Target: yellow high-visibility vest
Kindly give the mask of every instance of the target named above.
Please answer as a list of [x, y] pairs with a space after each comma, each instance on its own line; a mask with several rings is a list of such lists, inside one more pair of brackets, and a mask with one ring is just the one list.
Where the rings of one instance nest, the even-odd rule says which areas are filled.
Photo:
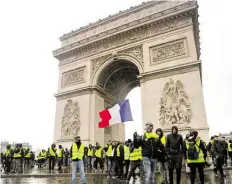
[[[204, 163], [205, 161], [203, 151], [199, 148], [200, 144], [200, 138], [197, 138], [196, 142], [194, 146], [195, 146], [197, 152], [199, 152], [198, 159], [192, 160], [188, 158], [187, 159], [187, 163]], [[188, 152], [189, 146], [189, 141], [186, 141], [186, 146]]]
[[93, 149], [88, 148], [88, 151], [87, 156], [92, 157], [93, 155]]
[[63, 148], [62, 148], [58, 150], [58, 158], [62, 158], [63, 157], [62, 152], [63, 152]]
[[98, 148], [95, 152], [95, 156], [99, 158], [103, 157], [102, 156], [102, 148]]
[[138, 148], [134, 148], [133, 152], [130, 153], [130, 161], [133, 161], [142, 160], [142, 150], [141, 146]]
[[46, 152], [41, 152], [39, 157], [42, 159], [46, 158]]
[[232, 152], [231, 143], [228, 143], [228, 152]]
[[124, 145], [124, 160], [129, 160], [130, 156], [130, 151], [128, 146]]
[[72, 160], [73, 160], [77, 159], [82, 160], [84, 155], [84, 146], [85, 145], [81, 144], [79, 149], [77, 148], [77, 144], [75, 143], [73, 143], [72, 148]]
[[145, 136], [147, 139], [151, 138], [155, 138], [155, 139], [160, 137], [156, 134], [152, 132], [145, 132]]
[[5, 156], [7, 157], [11, 154], [12, 150], [13, 149], [7, 149], [5, 152]]
[[161, 141], [162, 144], [165, 145], [166, 145], [166, 137], [164, 136], [162, 136]]
[[52, 148], [50, 146], [49, 151], [50, 156], [56, 156], [56, 155]]
[[120, 146], [122, 145], [118, 145], [116, 152], [117, 150], [117, 157], [120, 157]]
[[112, 157], [113, 155], [112, 156], [113, 152], [112, 145], [110, 145], [109, 144], [108, 149], [106, 153], [108, 157]]
[[22, 147], [19, 152], [20, 153], [14, 153], [14, 156], [12, 157], [17, 158], [21, 158], [21, 153]]
[[31, 156], [30, 150], [25, 156], [25, 158], [30, 158]]

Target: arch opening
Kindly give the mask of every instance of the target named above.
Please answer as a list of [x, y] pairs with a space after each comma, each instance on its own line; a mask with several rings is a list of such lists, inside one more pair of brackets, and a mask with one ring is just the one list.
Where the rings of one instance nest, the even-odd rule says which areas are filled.
[[121, 100], [125, 99], [126, 95], [134, 88], [140, 85], [140, 82], [137, 76], [139, 75], [139, 71], [136, 65], [135, 65], [131, 62], [124, 60], [117, 60], [105, 67], [100, 74], [97, 81], [97, 85], [101, 87], [105, 92], [109, 94], [117, 100]]
[[[117, 102], [125, 99], [130, 91], [135, 88], [140, 86], [140, 81], [137, 76], [140, 74], [138, 67], [133, 63], [127, 60], [125, 60], [119, 59], [121, 60], [116, 60], [111, 63], [103, 68], [97, 79], [97, 85], [102, 88], [105, 93], [108, 94], [114, 98], [113, 101]], [[117, 124], [104, 129], [104, 140], [105, 144], [110, 140], [120, 138], [118, 139], [125, 138], [126, 134], [125, 133], [125, 125], [123, 124]], [[113, 106], [115, 104], [105, 103], [105, 108], [109, 108]]]

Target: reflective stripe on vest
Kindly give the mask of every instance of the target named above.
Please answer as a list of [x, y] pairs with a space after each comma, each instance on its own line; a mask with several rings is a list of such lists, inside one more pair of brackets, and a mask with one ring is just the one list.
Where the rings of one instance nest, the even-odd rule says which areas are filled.
[[133, 152], [131, 153], [130, 154], [130, 161], [133, 161], [142, 160], [142, 153], [141, 155], [142, 150], [140, 146], [139, 148], [134, 148]]
[[[187, 159], [187, 163], [204, 163], [205, 161], [203, 152], [199, 147], [200, 145], [200, 138], [197, 138], [197, 140], [194, 146], [195, 146], [197, 152], [199, 152], [198, 159], [194, 160], [192, 160], [188, 158]], [[188, 151], [189, 146], [189, 142], [187, 140], [186, 143], [186, 147]], [[198, 150], [200, 149], [200, 151]]]
[[87, 156], [91, 157], [92, 155], [93, 157], [93, 149], [89, 150], [91, 149], [89, 147], [88, 150]]
[[102, 148], [98, 148], [95, 152], [95, 156], [99, 158], [101, 158], [102, 154], [101, 156], [102, 152]]
[[117, 157], [120, 157], [120, 146], [122, 145], [118, 145], [116, 152], [117, 150]]
[[164, 135], [161, 139], [161, 143], [164, 145], [166, 145], [166, 137]]
[[49, 148], [49, 152], [50, 156], [56, 156], [56, 155], [52, 148]]
[[72, 160], [73, 160], [77, 159], [82, 160], [84, 155], [84, 146], [85, 145], [81, 144], [79, 150], [77, 147], [76, 143], [73, 143], [72, 148]]
[[130, 155], [130, 151], [128, 146], [124, 145], [124, 160], [129, 160]]
[[58, 152], [58, 158], [62, 158], [63, 157], [62, 152], [63, 152], [63, 148], [61, 149], [59, 149]]
[[112, 157], [113, 156], [113, 152], [112, 145], [109, 145], [108, 147], [107, 154], [106, 152], [107, 156]]
[[232, 152], [231, 143], [228, 143], [228, 152]]

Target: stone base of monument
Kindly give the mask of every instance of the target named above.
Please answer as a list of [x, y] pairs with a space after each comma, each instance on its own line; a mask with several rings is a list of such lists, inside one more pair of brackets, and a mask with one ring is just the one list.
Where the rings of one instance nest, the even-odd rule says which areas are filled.
[[178, 125], [174, 124], [170, 124], [172, 125], [167, 125], [163, 128], [164, 134], [165, 135], [167, 135], [172, 132], [171, 131], [172, 126], [177, 126], [178, 128], [178, 133], [183, 136], [183, 140], [184, 138], [185, 140], [186, 134], [189, 134], [191, 129], [196, 129], [198, 132], [198, 136], [203, 140], [206, 142], [210, 141], [209, 140], [208, 132], [208, 128], [193, 128], [188, 125], [184, 124], [183, 125], [179, 124]]

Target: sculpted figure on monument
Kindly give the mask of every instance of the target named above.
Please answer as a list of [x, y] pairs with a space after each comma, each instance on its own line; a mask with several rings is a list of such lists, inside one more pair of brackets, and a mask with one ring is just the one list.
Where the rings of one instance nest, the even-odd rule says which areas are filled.
[[72, 138], [78, 135], [78, 134], [80, 130], [80, 109], [77, 101], [74, 104], [72, 100], [67, 100], [67, 103], [64, 108], [64, 111], [61, 123], [61, 138]]
[[171, 78], [170, 81], [165, 84], [164, 87], [163, 91], [163, 95], [160, 101], [160, 115], [159, 120], [161, 125], [169, 125], [174, 124], [185, 125], [190, 123], [191, 114], [191, 110], [188, 96], [184, 89], [184, 86], [181, 81], [177, 80], [175, 83]]

